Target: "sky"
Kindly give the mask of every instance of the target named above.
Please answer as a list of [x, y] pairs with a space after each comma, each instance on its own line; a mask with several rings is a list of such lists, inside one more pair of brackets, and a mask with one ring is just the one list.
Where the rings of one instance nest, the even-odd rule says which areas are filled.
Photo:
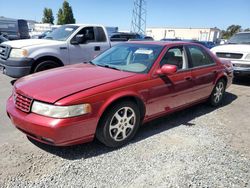
[[[226, 29], [229, 25], [236, 24], [241, 25], [243, 29], [250, 28], [250, 0], [146, 0], [147, 4], [147, 27], [175, 27], [180, 28], [184, 27], [189, 28], [206, 28], [217, 27], [221, 29]], [[68, 0], [68, 1], [72, 8], [77, 23], [86, 23], [101, 24], [107, 26], [118, 26], [120, 30], [129, 30], [131, 27], [131, 23], [133, 7], [133, 0]], [[19, 18], [40, 21], [42, 20], [43, 10], [45, 7], [52, 8], [55, 19], [59, 8], [62, 6], [63, 0], [4, 0], [0, 0], [0, 16], [12, 18]]]

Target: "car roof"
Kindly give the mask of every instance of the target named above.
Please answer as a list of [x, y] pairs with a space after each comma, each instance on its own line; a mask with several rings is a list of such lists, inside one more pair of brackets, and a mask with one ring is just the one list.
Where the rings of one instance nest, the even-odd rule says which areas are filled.
[[[73, 26], [86, 27], [90, 26], [97, 27], [103, 27], [103, 25], [95, 24], [65, 24], [65, 26], [69, 25], [67, 26]], [[62, 26], [63, 26], [63, 25], [62, 24]]]
[[239, 32], [235, 34], [241, 34], [245, 33], [249, 34], [250, 32], [250, 31], [242, 31], [244, 32]]
[[193, 45], [201, 46], [202, 45], [193, 42], [177, 41], [128, 41], [128, 43], [141, 44], [147, 44], [154, 45], [165, 46], [169, 46], [174, 44], [177, 45], [182, 45], [186, 44]]

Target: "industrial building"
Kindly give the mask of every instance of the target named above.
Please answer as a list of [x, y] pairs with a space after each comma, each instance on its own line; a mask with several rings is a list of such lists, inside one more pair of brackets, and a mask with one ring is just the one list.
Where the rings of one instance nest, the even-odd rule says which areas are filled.
[[160, 40], [164, 38], [171, 38], [186, 39], [204, 41], [208, 41], [217, 42], [220, 38], [221, 35], [221, 31], [217, 28], [180, 28], [160, 27], [152, 27], [146, 29], [146, 35], [153, 37], [156, 40]]

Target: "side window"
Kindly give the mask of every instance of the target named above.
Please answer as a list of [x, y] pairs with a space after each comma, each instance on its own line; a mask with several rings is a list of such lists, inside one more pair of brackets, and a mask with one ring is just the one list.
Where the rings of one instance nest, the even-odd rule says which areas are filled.
[[96, 37], [96, 41], [99, 42], [106, 42], [107, 41], [105, 33], [102, 27], [96, 27], [96, 33], [97, 31]]
[[84, 28], [77, 33], [77, 36], [79, 34], [83, 34], [88, 42], [94, 42], [95, 40], [94, 28], [92, 27], [86, 27]]
[[180, 69], [184, 69], [186, 68], [185, 55], [184, 49], [183, 46], [177, 46], [179, 47], [174, 47], [169, 49], [166, 53], [162, 59], [160, 63], [160, 66], [162, 66], [166, 64], [175, 65], [177, 66], [178, 70]]
[[209, 65], [215, 64], [215, 62], [213, 60], [204, 50], [197, 46], [188, 46], [188, 48], [190, 55], [193, 67], [195, 67]]

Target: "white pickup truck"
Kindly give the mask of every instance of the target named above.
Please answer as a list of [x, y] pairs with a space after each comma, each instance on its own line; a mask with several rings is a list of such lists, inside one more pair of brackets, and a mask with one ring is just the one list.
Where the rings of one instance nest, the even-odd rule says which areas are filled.
[[212, 52], [222, 59], [226, 59], [231, 61], [233, 65], [234, 70], [234, 74], [236, 77], [239, 76], [250, 76], [250, 32], [241, 32], [236, 34], [231, 38], [229, 39], [227, 44], [223, 45], [217, 46], [211, 49]]
[[5, 42], [0, 45], [0, 71], [9, 76], [14, 78], [18, 78], [32, 73], [41, 71], [53, 68], [71, 64], [89, 62], [96, 56], [107, 49], [111, 47], [107, 32], [104, 26], [96, 25], [87, 25], [72, 24], [68, 25], [64, 25], [49, 34], [43, 39], [33, 39], [10, 41]]

